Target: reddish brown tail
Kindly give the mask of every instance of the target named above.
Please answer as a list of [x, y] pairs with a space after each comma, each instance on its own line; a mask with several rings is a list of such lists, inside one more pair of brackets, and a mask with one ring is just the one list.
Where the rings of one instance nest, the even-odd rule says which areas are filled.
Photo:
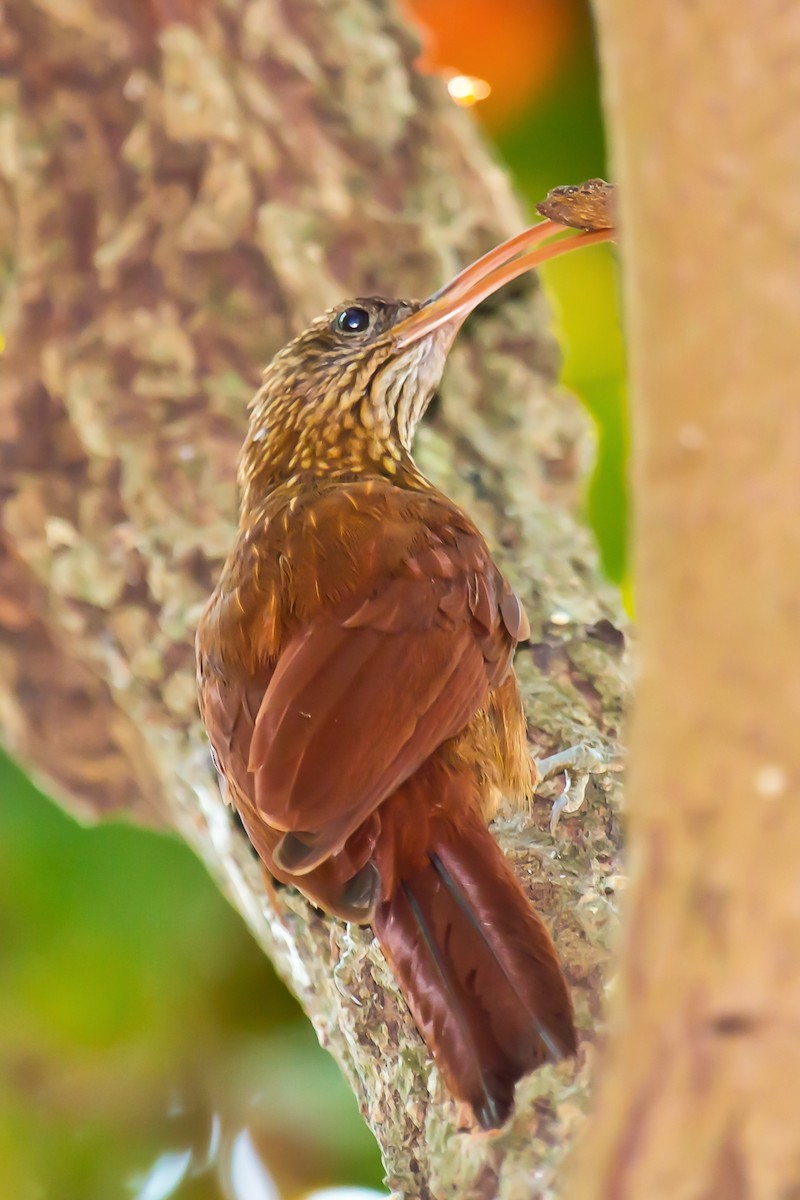
[[491, 833], [473, 810], [461, 813], [457, 831], [450, 822], [432, 825], [426, 867], [400, 878], [390, 899], [379, 906], [373, 926], [418, 1026], [455, 1097], [468, 1101], [483, 1128], [498, 1128], [511, 1113], [516, 1081], [546, 1061], [555, 1061], [575, 1052], [575, 1033], [569, 992], [547, 929], [527, 901]]

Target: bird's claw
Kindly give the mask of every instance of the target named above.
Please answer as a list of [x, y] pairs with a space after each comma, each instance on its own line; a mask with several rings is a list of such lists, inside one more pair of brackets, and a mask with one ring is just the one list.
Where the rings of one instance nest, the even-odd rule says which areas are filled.
[[563, 790], [552, 805], [549, 824], [551, 835], [555, 835], [557, 826], [563, 813], [571, 814], [577, 811], [583, 804], [590, 774], [586, 773], [577, 777], [573, 784], [569, 772], [565, 770], [565, 785]]
[[[358, 1007], [362, 1007], [362, 1001], [348, 989], [346, 979], [350, 974], [350, 970], [358, 954], [357, 948], [352, 937], [349, 921], [345, 925], [344, 932], [339, 934], [339, 955], [332, 972], [334, 984], [339, 994], [348, 1001]], [[334, 947], [334, 928], [332, 925], [331, 940], [331, 946]]]
[[540, 760], [534, 760], [539, 782], [545, 782], [563, 773], [565, 777], [565, 787], [552, 805], [550, 820], [550, 832], [554, 835], [562, 814], [577, 812], [584, 802], [589, 777], [615, 769], [617, 764], [605, 757], [601, 751], [587, 744], [579, 743], [562, 751]]

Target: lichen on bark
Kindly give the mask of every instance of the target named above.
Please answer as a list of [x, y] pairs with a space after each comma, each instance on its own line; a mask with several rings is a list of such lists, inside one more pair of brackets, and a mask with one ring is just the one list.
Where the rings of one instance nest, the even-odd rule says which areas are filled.
[[[290, 890], [272, 894], [221, 800], [196, 713], [192, 641], [195, 623], [230, 543], [236, 511], [235, 462], [260, 369], [291, 333], [321, 308], [349, 294], [425, 295], [459, 266], [524, 224], [519, 205], [468, 118], [452, 107], [440, 82], [415, 72], [416, 42], [390, 5], [366, 0], [207, 0], [203, 3], [121, 0], [8, 0], [0, 33], [0, 233], [3, 244], [2, 326], [7, 340], [0, 403], [0, 726], [8, 748], [82, 817], [121, 814], [176, 827], [200, 854], [297, 995], [354, 1089], [383, 1151], [389, 1186], [408, 1198], [551, 1195], [557, 1166], [582, 1116], [619, 876], [610, 777], [592, 790], [585, 810], [548, 835], [548, 803], [537, 803], [530, 817], [500, 820], [496, 831], [532, 898], [551, 923], [566, 964], [586, 1040], [578, 1064], [543, 1070], [520, 1086], [517, 1114], [494, 1138], [464, 1134], [369, 934], [322, 918]], [[590, 537], [575, 514], [591, 451], [585, 419], [556, 383], [558, 360], [541, 291], [528, 280], [473, 319], [452, 356], [437, 414], [418, 440], [421, 465], [479, 521], [529, 610], [533, 642], [518, 655], [534, 749], [545, 754], [584, 737], [610, 751], [620, 730], [626, 671], [622, 618], [613, 592], [601, 582]]]

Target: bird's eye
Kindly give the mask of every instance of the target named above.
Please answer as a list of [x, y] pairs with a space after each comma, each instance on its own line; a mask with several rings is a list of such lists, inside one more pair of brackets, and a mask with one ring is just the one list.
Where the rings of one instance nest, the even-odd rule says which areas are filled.
[[370, 320], [370, 313], [365, 309], [358, 306], [352, 306], [339, 313], [335, 321], [336, 329], [346, 334], [363, 333], [369, 328]]

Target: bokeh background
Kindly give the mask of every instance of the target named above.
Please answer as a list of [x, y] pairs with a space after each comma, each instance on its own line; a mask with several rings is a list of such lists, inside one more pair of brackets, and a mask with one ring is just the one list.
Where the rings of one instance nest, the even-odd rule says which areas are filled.
[[[279, 1200], [305, 1200], [318, 1189], [339, 1186], [341, 1198], [380, 1193], [381, 1167], [376, 1148], [334, 1063], [319, 1047], [308, 1023], [194, 857], [178, 840], [120, 825], [83, 829], [54, 806], [18, 769], [0, 757], [0, 1195], [20, 1200]], [[406, 0], [405, 9], [423, 31], [422, 70], [445, 72], [455, 103], [474, 100], [473, 109], [532, 209], [552, 186], [607, 174], [592, 26], [584, 0]], [[586, 510], [608, 575], [625, 587], [625, 404], [613, 252], [602, 246], [550, 265], [544, 272], [564, 353], [563, 383], [581, 397], [597, 426], [598, 461], [586, 493]]]

